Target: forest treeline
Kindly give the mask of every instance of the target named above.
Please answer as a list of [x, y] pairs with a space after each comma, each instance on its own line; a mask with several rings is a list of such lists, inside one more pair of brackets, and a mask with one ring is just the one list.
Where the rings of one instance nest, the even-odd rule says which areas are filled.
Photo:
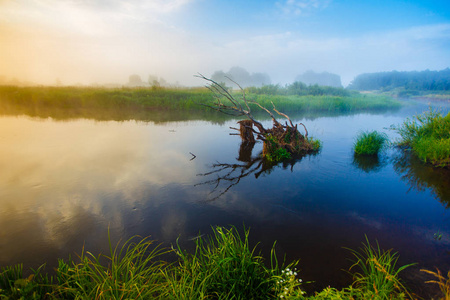
[[352, 81], [348, 87], [348, 89], [363, 91], [364, 90], [398, 91], [400, 93], [404, 93], [414, 95], [414, 91], [418, 93], [420, 91], [428, 91], [432, 92], [439, 91], [450, 91], [450, 68], [439, 71], [432, 71], [428, 70], [422, 71], [416, 71], [400, 72], [396, 71], [373, 73], [367, 73], [359, 75]]
[[345, 89], [341, 87], [322, 86], [317, 84], [311, 85], [306, 85], [304, 82], [297, 81], [290, 84], [283, 86], [271, 84], [260, 87], [250, 87], [246, 88], [246, 92], [254, 94], [276, 95], [280, 95], [313, 96], [333, 96], [346, 97], [359, 94], [359, 92], [353, 90]]

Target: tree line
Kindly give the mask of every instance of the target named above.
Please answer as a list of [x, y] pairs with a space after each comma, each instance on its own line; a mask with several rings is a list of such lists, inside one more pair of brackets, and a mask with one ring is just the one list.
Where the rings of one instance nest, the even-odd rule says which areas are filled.
[[409, 91], [450, 91], [450, 68], [439, 71], [432, 71], [428, 70], [422, 71], [406, 71], [402, 72], [394, 71], [389, 72], [367, 73], [359, 75], [352, 81], [348, 87], [348, 89], [359, 90], [376, 90], [389, 91], [401, 89]]

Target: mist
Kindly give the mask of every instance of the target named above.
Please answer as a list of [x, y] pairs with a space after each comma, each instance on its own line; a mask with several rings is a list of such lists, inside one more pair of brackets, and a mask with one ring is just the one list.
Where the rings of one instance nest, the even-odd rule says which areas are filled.
[[[130, 75], [135, 74], [146, 80], [150, 74], [163, 78], [170, 84], [178, 84], [186, 86], [199, 86], [203, 83], [192, 75], [199, 73], [209, 76], [219, 70], [227, 70], [238, 65], [251, 73], [267, 73], [273, 84], [292, 83], [298, 75], [310, 70], [320, 73], [329, 72], [341, 76], [342, 86], [346, 86], [360, 73], [388, 71], [439, 70], [450, 67], [450, 19], [442, 11], [445, 2], [425, 10], [421, 5], [405, 7], [402, 23], [391, 21], [391, 27], [377, 25], [386, 22], [380, 14], [377, 20], [367, 19], [360, 30], [356, 30], [351, 18], [359, 16], [355, 10], [344, 13], [344, 4], [328, 1], [315, 1], [321, 5], [300, 1], [276, 1], [248, 2], [244, 13], [240, 3], [215, 1], [207, 2], [198, 0], [142, 1], [80, 1], [21, 0], [17, 1], [0, 1], [0, 80], [4, 82], [25, 82], [31, 84], [56, 85], [127, 84]], [[425, 17], [417, 18], [421, 8]]]

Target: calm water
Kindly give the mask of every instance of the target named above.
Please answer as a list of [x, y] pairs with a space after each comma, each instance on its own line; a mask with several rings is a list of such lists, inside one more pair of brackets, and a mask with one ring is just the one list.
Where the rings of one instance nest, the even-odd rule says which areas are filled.
[[[200, 233], [211, 233], [211, 225], [250, 227], [250, 240], [260, 242], [260, 249], [266, 254], [276, 239], [278, 252], [289, 260], [300, 259], [301, 275], [304, 281], [316, 281], [309, 286], [313, 290], [329, 285], [339, 287], [349, 284], [349, 276], [341, 269], [348, 269], [350, 253], [342, 247], [358, 248], [367, 236], [372, 243], [378, 240], [382, 248], [392, 248], [400, 254], [400, 264], [415, 262], [420, 263], [405, 273], [405, 277], [418, 292], [426, 293], [429, 287], [422, 284], [425, 278], [420, 269], [437, 267], [446, 272], [450, 267], [450, 172], [426, 167], [396, 150], [390, 150], [377, 160], [355, 160], [352, 153], [354, 138], [361, 130], [377, 130], [385, 132], [394, 139], [396, 134], [384, 128], [401, 123], [407, 117], [428, 108], [425, 104], [382, 115], [363, 114], [348, 116], [296, 119], [306, 124], [311, 135], [323, 141], [323, 149], [320, 154], [270, 168], [259, 161], [258, 156], [263, 144], [257, 144], [252, 148], [241, 144], [239, 136], [231, 136], [229, 126], [235, 126], [235, 119], [219, 124], [203, 121], [154, 123], [130, 121], [116, 122], [85, 120], [57, 121], [19, 116], [0, 116], [0, 266], [22, 262], [27, 266], [36, 267], [44, 262], [53, 267], [57, 258], [67, 258], [69, 254], [81, 251], [82, 246], [95, 253], [107, 250], [107, 232], [109, 227], [114, 242], [137, 234], [154, 238], [168, 245], [178, 237], [186, 248], [193, 247], [192, 239]], [[443, 234], [441, 241], [434, 238], [436, 232]]]

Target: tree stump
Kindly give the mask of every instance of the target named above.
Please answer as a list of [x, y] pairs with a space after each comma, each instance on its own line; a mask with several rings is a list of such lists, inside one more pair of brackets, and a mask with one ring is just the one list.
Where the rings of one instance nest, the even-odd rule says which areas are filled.
[[253, 121], [251, 120], [242, 120], [237, 122], [240, 126], [240, 136], [243, 142], [250, 142], [254, 143], [255, 142], [255, 138], [253, 132]]

